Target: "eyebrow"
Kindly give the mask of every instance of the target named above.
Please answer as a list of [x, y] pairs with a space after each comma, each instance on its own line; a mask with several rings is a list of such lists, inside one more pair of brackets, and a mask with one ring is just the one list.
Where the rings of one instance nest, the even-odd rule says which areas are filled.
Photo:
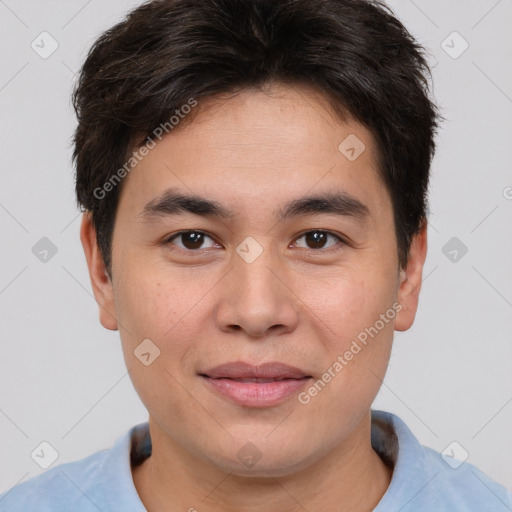
[[[364, 222], [369, 215], [369, 208], [356, 198], [344, 192], [337, 192], [323, 193], [300, 198], [289, 202], [275, 212], [277, 219], [283, 221], [292, 217], [322, 214], [332, 214], [345, 217], [351, 217]], [[189, 213], [201, 216], [223, 219], [230, 219], [236, 216], [234, 212], [223, 206], [219, 202], [195, 195], [184, 194], [175, 189], [168, 189], [161, 196], [150, 201], [143, 208], [141, 218], [145, 221], [150, 221], [156, 218]]]

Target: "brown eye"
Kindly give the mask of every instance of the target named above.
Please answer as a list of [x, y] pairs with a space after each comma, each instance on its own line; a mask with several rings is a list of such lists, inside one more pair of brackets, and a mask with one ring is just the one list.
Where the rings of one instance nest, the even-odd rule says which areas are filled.
[[208, 238], [210, 240], [214, 243], [208, 247], [211, 247], [215, 244], [211, 237], [202, 232], [198, 231], [185, 231], [175, 235], [169, 239], [167, 243], [171, 243], [185, 250], [196, 251], [200, 249], [209, 248], [202, 246]]
[[[304, 233], [301, 237], [300, 236], [297, 240], [305, 239], [305, 249], [318, 249], [327, 248], [335, 246], [339, 242], [343, 242], [341, 238], [334, 234], [326, 231], [315, 230]], [[328, 245], [329, 238], [334, 239], [334, 244]]]

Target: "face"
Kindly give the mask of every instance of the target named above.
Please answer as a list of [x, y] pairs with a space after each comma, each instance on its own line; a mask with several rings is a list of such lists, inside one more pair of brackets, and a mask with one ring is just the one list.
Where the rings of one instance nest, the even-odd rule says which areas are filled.
[[[356, 122], [342, 123], [332, 115], [324, 98], [306, 89], [276, 86], [264, 92], [246, 92], [200, 105], [192, 122], [164, 138], [134, 169], [123, 184], [113, 236], [112, 281], [105, 277], [89, 220], [83, 219], [82, 236], [104, 327], [120, 330], [124, 355], [135, 389], [149, 412], [153, 433], [167, 446], [235, 474], [290, 474], [353, 442], [385, 375], [395, 329], [406, 330], [413, 321], [426, 245], [423, 234], [414, 242], [408, 269], [399, 269], [392, 204], [378, 171], [375, 141], [369, 131]], [[260, 460], [252, 468], [247, 457]]]

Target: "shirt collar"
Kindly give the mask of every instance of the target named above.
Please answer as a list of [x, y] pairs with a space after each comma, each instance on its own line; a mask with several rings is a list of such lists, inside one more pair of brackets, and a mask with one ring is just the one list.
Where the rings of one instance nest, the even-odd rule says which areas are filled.
[[390, 458], [393, 463], [393, 474], [389, 487], [373, 512], [386, 512], [390, 510], [400, 510], [427, 486], [434, 475], [427, 474], [424, 449], [414, 435], [399, 417], [391, 413], [378, 410], [372, 410], [372, 445], [384, 461]]
[[[147, 512], [141, 501], [134, 484], [131, 469], [131, 459], [144, 451], [147, 455], [147, 440], [149, 440], [149, 450], [151, 447], [149, 433], [149, 423], [145, 422], [134, 426], [123, 436], [119, 439], [109, 451], [108, 455], [104, 459], [100, 469], [102, 491], [112, 511]], [[142, 442], [146, 438], [146, 443]]]
[[[393, 474], [389, 487], [373, 512], [384, 512], [396, 508], [398, 504], [405, 506], [429, 481], [430, 476], [426, 474], [422, 447], [409, 429], [399, 417], [391, 413], [378, 410], [371, 410], [371, 445], [387, 465], [393, 468]], [[112, 510], [129, 510], [135, 512], [146, 512], [136, 490], [130, 466], [140, 464], [151, 455], [152, 448], [148, 421], [134, 426], [115, 443], [104, 460], [101, 468], [103, 492]]]

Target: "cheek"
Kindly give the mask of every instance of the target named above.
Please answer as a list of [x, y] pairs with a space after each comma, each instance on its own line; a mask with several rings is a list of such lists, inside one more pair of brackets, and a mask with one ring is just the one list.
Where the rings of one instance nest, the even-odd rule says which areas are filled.
[[[330, 286], [323, 300], [316, 303], [315, 316], [323, 320], [314, 328], [318, 332], [321, 328], [325, 335], [321, 340], [325, 351], [321, 367], [322, 375], [316, 375], [317, 379], [301, 398], [308, 412], [312, 417], [325, 416], [325, 410], [329, 411], [329, 418], [326, 422], [326, 429], [337, 429], [341, 418], [355, 427], [374, 400], [382, 384], [391, 352], [396, 313], [393, 289], [389, 284], [385, 286], [381, 283], [374, 287], [371, 280], [352, 280], [347, 279], [342, 286]], [[385, 315], [385, 320], [381, 320], [381, 315]], [[320, 326], [327, 324], [328, 329]]]
[[[372, 403], [380, 387], [385, 374], [391, 351], [394, 328], [396, 289], [393, 279], [393, 273], [384, 271], [376, 265], [363, 271], [359, 269], [345, 269], [337, 275], [344, 276], [324, 281], [312, 287], [313, 280], [306, 289], [308, 294], [304, 302], [311, 304], [315, 314], [309, 317], [318, 319], [315, 331], [325, 333], [321, 339], [325, 353], [322, 359], [322, 369], [325, 373], [319, 377], [321, 381], [304, 400], [312, 399], [312, 410], [320, 415], [327, 403], [334, 422], [349, 411], [353, 412], [362, 411]], [[380, 318], [388, 313], [384, 321]], [[359, 417], [355, 413], [354, 420]], [[325, 388], [322, 382], [326, 382]]]
[[179, 327], [182, 322], [187, 320], [187, 313], [201, 299], [201, 290], [196, 288], [193, 283], [186, 284], [186, 280], [180, 279], [179, 275], [171, 275], [159, 266], [151, 263], [151, 258], [144, 260], [124, 260], [123, 265], [123, 273], [119, 275], [115, 288], [116, 308], [118, 319], [125, 329], [120, 328], [128, 338], [133, 338], [133, 342], [146, 338], [153, 339], [157, 342]]
[[171, 297], [175, 296], [176, 291], [171, 289], [169, 293], [164, 292], [158, 282], [153, 282], [149, 276], [139, 279], [135, 276], [131, 276], [129, 280], [125, 281], [117, 288], [116, 299], [116, 311], [121, 325], [120, 330], [124, 338], [130, 339], [131, 344], [146, 338], [152, 339], [156, 342], [161, 336], [164, 325], [170, 326], [173, 318], [179, 319], [180, 311]]
[[156, 272], [138, 273], [133, 272], [128, 279], [119, 279], [116, 291], [116, 307], [119, 323], [125, 363], [135, 390], [153, 418], [162, 416], [162, 406], [172, 418], [183, 418], [187, 412], [187, 400], [176, 400], [172, 398], [183, 394], [181, 373], [185, 371], [183, 360], [193, 345], [192, 340], [197, 339], [201, 324], [197, 319], [198, 308], [194, 308], [201, 296], [199, 292], [195, 294], [183, 294], [179, 287], [156, 277]]
[[[125, 361], [128, 369], [136, 373], [131, 376], [146, 387], [151, 386], [152, 381], [157, 380], [173, 385], [172, 375], [185, 371], [188, 360], [187, 355], [204, 336], [205, 322], [205, 314], [212, 306], [205, 294], [205, 288], [210, 289], [204, 279], [187, 279], [174, 273], [167, 272], [155, 266], [133, 264], [130, 271], [126, 271], [117, 281], [115, 288], [116, 308]], [[153, 370], [149, 372], [136, 356], [143, 345], [149, 339], [157, 348], [149, 344], [149, 352], [154, 351], [158, 356], [149, 368]]]
[[[370, 268], [364, 271], [360, 269], [337, 269], [337, 276], [333, 275], [326, 279], [319, 280], [307, 278], [299, 287], [304, 291], [301, 298], [314, 314], [309, 316], [318, 322], [328, 339], [332, 349], [338, 351], [343, 349], [362, 332], [371, 327], [391, 308], [396, 300], [397, 288], [394, 282], [392, 272], [372, 272]], [[379, 331], [392, 332], [393, 323], [392, 319], [383, 326], [378, 325]]]
[[120, 335], [125, 363], [134, 387], [145, 406], [151, 411], [151, 404], [159, 404], [163, 400], [159, 394], [163, 392], [171, 396], [176, 392], [176, 381], [172, 378], [176, 373], [174, 367], [182, 358], [187, 349], [185, 342], [180, 335], [182, 324], [178, 321], [186, 314], [185, 305], [180, 306], [179, 301], [169, 299], [176, 296], [176, 290], [165, 291], [164, 287], [149, 278], [138, 281], [133, 274], [130, 280], [124, 281], [118, 289], [117, 308]]

